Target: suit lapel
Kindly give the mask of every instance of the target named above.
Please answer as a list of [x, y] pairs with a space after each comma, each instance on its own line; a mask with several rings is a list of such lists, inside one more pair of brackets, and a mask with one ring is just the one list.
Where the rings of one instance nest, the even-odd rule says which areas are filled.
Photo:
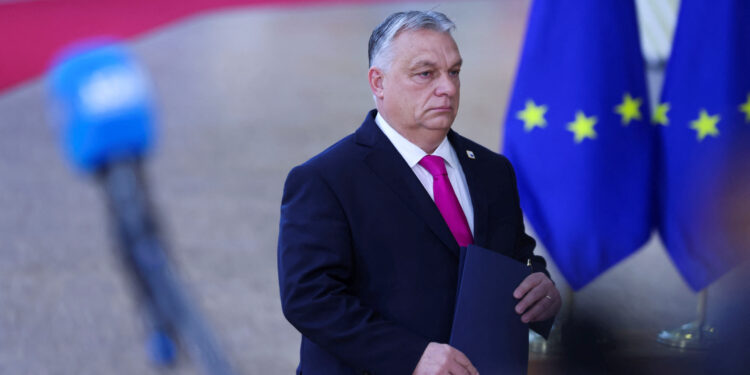
[[[486, 245], [488, 236], [489, 215], [488, 204], [490, 197], [482, 182], [483, 175], [482, 172], [487, 173], [486, 168], [482, 168], [484, 161], [475, 154], [476, 150], [471, 150], [464, 138], [453, 131], [449, 131], [448, 138], [457, 155], [467, 182], [474, 212], [474, 243], [480, 246]], [[469, 157], [470, 153], [474, 157]]]
[[425, 222], [430, 229], [446, 246], [449, 250], [457, 256], [459, 255], [459, 247], [435, 204], [418, 179], [392, 144], [376, 125], [374, 121], [374, 112], [371, 112], [356, 134], [356, 143], [371, 148], [365, 157], [364, 162], [403, 202], [406, 206]]

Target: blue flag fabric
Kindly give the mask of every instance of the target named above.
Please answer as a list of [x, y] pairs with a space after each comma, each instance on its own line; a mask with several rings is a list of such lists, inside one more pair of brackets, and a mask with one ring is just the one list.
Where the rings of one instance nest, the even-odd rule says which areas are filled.
[[740, 248], [732, 243], [726, 216], [732, 204], [724, 199], [739, 179], [748, 177], [750, 171], [747, 167], [750, 125], [750, 2], [743, 0], [729, 0], [714, 2], [702, 0], [682, 0], [670, 61], [667, 68], [661, 103], [655, 114], [661, 125], [662, 171], [659, 175], [660, 197], [660, 233], [674, 263], [690, 287], [697, 291], [705, 287], [724, 273], [737, 262]]
[[653, 175], [656, 128], [650, 124], [644, 66], [640, 48], [634, 1], [582, 0], [578, 1], [536, 0], [531, 10], [525, 43], [505, 124], [504, 152], [517, 170], [520, 199], [526, 216], [569, 284], [577, 291], [610, 267], [638, 249], [648, 239], [655, 224]]

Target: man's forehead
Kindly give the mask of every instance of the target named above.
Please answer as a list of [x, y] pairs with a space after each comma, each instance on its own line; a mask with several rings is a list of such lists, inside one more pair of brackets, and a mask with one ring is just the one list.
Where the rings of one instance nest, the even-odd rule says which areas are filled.
[[400, 32], [394, 39], [394, 46], [398, 46], [397, 48], [396, 58], [404, 59], [406, 64], [410, 66], [433, 65], [437, 65], [442, 62], [447, 57], [450, 61], [446, 62], [451, 66], [460, 65], [462, 61], [457, 45], [450, 33], [440, 31], [425, 29], [427, 30], [411, 30]]

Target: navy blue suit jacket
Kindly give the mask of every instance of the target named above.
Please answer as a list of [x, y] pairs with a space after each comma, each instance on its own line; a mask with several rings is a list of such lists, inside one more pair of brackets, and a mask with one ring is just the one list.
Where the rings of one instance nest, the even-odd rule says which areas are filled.
[[[279, 282], [283, 311], [288, 321], [302, 333], [299, 374], [411, 374], [429, 342], [447, 343], [450, 337], [456, 294], [459, 247], [433, 201], [403, 158], [374, 122], [376, 111], [372, 110], [358, 130], [290, 172], [283, 191], [278, 249]], [[534, 240], [525, 234], [513, 170], [507, 159], [451, 131], [447, 136], [458, 156], [467, 181], [475, 216], [475, 243], [525, 262], [531, 258], [533, 270], [546, 272], [544, 259], [533, 255]], [[475, 158], [467, 157], [470, 150]]]

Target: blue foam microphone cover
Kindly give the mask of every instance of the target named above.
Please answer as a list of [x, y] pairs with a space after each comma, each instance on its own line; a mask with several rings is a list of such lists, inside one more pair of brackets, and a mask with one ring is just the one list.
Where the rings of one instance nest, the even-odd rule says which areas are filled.
[[75, 45], [62, 53], [50, 70], [48, 80], [53, 121], [61, 130], [63, 146], [68, 157], [75, 166], [86, 172], [93, 172], [110, 163], [125, 159], [140, 158], [148, 152], [154, 142], [154, 107], [151, 85], [146, 73], [125, 46], [119, 43], [98, 41]]

